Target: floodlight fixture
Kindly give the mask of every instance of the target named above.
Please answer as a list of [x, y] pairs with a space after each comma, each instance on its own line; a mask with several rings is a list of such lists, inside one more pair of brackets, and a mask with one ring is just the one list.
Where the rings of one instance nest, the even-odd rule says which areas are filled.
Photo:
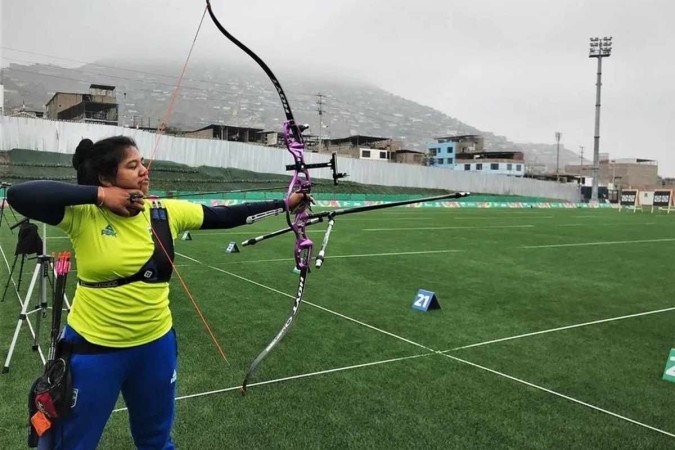
[[592, 180], [591, 201], [598, 202], [598, 182], [599, 168], [600, 112], [602, 62], [602, 59], [611, 55], [612, 43], [612, 36], [605, 36], [601, 39], [598, 37], [590, 37], [589, 58], [597, 58], [598, 62], [597, 70], [595, 116], [595, 126], [592, 173]]

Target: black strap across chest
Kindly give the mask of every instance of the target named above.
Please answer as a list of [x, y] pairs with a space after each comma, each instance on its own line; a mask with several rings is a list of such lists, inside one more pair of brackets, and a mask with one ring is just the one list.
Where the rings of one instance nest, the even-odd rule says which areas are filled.
[[158, 202], [153, 202], [153, 206], [150, 208], [152, 235], [154, 246], [154, 250], [149, 260], [134, 274], [130, 276], [106, 281], [95, 282], [91, 282], [78, 279], [80, 285], [90, 288], [112, 288], [122, 286], [133, 282], [140, 281], [147, 283], [155, 283], [168, 282], [172, 274], [173, 266], [173, 261], [175, 256], [172, 236], [168, 218], [168, 211]]

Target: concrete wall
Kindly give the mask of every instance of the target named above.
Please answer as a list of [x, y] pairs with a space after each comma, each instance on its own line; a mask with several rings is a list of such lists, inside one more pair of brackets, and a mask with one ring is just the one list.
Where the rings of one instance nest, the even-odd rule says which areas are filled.
[[[271, 148], [258, 145], [227, 141], [166, 136], [131, 128], [85, 123], [79, 123], [0, 116], [0, 151], [16, 148], [72, 154], [80, 140], [86, 137], [94, 141], [115, 135], [126, 135], [135, 139], [143, 156], [149, 159], [167, 160], [192, 166], [230, 167], [264, 173], [286, 174], [285, 166], [293, 161], [285, 149]], [[431, 167], [344, 158], [338, 161], [339, 171], [349, 173], [348, 181], [388, 186], [419, 187], [497, 194], [543, 197], [575, 202], [579, 199], [578, 188], [574, 185], [482, 173], [435, 169]], [[327, 162], [327, 155], [306, 153], [306, 163]], [[330, 169], [313, 169], [310, 174], [317, 178], [330, 178]]]

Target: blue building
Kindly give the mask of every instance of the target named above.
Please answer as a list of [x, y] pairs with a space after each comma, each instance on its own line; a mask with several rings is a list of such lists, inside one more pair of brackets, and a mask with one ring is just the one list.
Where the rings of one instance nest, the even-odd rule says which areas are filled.
[[437, 142], [427, 145], [430, 166], [454, 170], [478, 172], [501, 175], [523, 176], [525, 172], [524, 153], [516, 151], [501, 151], [495, 152], [485, 151], [483, 137], [478, 135], [458, 135], [460, 136], [436, 137]]
[[427, 148], [429, 152], [429, 157], [432, 162], [430, 165], [441, 168], [456, 169], [457, 160], [458, 154], [479, 152], [483, 150], [483, 137], [478, 135], [458, 135], [454, 136], [435, 137], [437, 143], [428, 144]]
[[432, 164], [434, 167], [455, 169], [456, 143], [451, 141], [447, 141], [445, 142], [438, 142], [434, 144], [428, 144], [427, 148], [429, 152], [429, 157], [434, 159]]

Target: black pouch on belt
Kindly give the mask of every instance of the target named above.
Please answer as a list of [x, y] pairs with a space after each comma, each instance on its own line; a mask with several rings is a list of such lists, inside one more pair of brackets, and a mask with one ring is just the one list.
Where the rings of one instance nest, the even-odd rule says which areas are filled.
[[66, 416], [70, 413], [74, 399], [74, 394], [70, 370], [70, 358], [72, 354], [72, 344], [61, 339], [57, 345], [55, 358], [46, 364], [44, 373], [34, 382], [29, 393], [29, 399], [28, 403], [30, 427], [28, 442], [31, 447], [37, 446], [37, 438], [50, 428], [53, 421]]

